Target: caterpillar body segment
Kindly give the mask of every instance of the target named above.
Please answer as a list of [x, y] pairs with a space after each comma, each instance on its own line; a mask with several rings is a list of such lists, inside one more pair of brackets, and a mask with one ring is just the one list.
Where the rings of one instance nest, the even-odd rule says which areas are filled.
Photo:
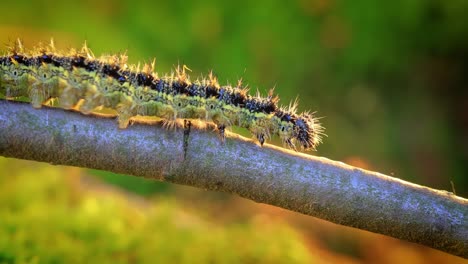
[[94, 110], [100, 108], [104, 107], [114, 109], [127, 97], [131, 92], [128, 85], [118, 83], [118, 81], [111, 77], [103, 75], [97, 75], [92, 81], [93, 85], [92, 85], [86, 90], [84, 98], [84, 102], [80, 109], [84, 114], [88, 114]]
[[124, 129], [128, 126], [131, 118], [138, 115], [145, 116], [159, 116], [159, 112], [162, 108], [162, 103], [157, 100], [159, 93], [146, 87], [141, 87], [138, 89], [134, 89], [130, 95], [124, 97], [121, 101], [117, 106], [119, 128]]
[[40, 108], [44, 102], [54, 98], [58, 98], [61, 94], [66, 85], [65, 80], [61, 76], [61, 72], [59, 68], [51, 64], [43, 63], [37, 63], [41, 65], [34, 69], [30, 70], [32, 84], [30, 86], [29, 92], [29, 96], [31, 103], [34, 108]]
[[4, 59], [0, 62], [1, 76], [1, 82], [2, 86], [0, 90], [6, 98], [13, 99], [19, 97], [28, 96], [28, 92], [30, 80], [29, 67], [19, 62], [13, 58], [9, 60]]
[[77, 68], [73, 67], [71, 71], [66, 71], [63, 77], [62, 77], [66, 84], [65, 87], [59, 97], [58, 101], [61, 108], [67, 109], [71, 109], [75, 107], [81, 99], [84, 99], [87, 91], [89, 90], [96, 89], [94, 86], [93, 78], [92, 74], [88, 74], [82, 69]]

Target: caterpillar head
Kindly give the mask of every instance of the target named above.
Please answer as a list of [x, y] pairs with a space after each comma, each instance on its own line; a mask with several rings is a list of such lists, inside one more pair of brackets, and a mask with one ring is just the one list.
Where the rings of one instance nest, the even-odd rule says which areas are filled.
[[293, 113], [280, 110], [274, 115], [277, 120], [277, 130], [276, 132], [280, 137], [284, 144], [286, 144], [291, 148], [295, 149], [295, 142], [299, 143], [302, 148], [306, 150], [311, 149], [315, 149], [317, 145], [321, 142], [321, 135], [323, 135], [323, 128], [318, 122], [317, 118], [315, 118], [309, 113], [303, 113], [299, 115]]
[[323, 128], [318, 121], [316, 117], [315, 119], [310, 113], [306, 112], [307, 113], [303, 113], [296, 118], [294, 128], [294, 137], [300, 144], [305, 150], [310, 149], [315, 149], [317, 145], [321, 143], [321, 137], [323, 134]]

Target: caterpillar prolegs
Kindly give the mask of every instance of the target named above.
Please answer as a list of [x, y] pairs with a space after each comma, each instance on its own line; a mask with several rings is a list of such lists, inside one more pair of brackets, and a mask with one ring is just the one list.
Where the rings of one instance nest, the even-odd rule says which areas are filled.
[[87, 114], [99, 108], [108, 108], [116, 110], [118, 114], [118, 124], [121, 129], [126, 128], [133, 117], [140, 116], [158, 117], [164, 120], [167, 127], [173, 127], [177, 119], [205, 121], [215, 123], [220, 133], [224, 136], [224, 129], [232, 126], [236, 126], [248, 129], [261, 144], [274, 135], [279, 136], [283, 143], [294, 150], [298, 143], [304, 150], [313, 149], [321, 142], [323, 128], [313, 114], [308, 112], [298, 114], [296, 101], [287, 107], [278, 107], [278, 99], [271, 90], [267, 97], [249, 95], [247, 90], [240, 81], [235, 86], [227, 85], [221, 86], [215, 76], [211, 73], [205, 78], [191, 80], [185, 66], [176, 68], [173, 73], [160, 77], [154, 71], [154, 64], [146, 64], [142, 67], [127, 65], [127, 57], [123, 55], [102, 56], [97, 59], [85, 44], [81, 50], [72, 50], [66, 53], [57, 51], [52, 43], [47, 46], [42, 46], [26, 52], [19, 41], [6, 54], [0, 57], [0, 94], [9, 99], [28, 97], [33, 107], [38, 108], [52, 99], [58, 99], [58, 106], [65, 109], [78, 108], [82, 113]]

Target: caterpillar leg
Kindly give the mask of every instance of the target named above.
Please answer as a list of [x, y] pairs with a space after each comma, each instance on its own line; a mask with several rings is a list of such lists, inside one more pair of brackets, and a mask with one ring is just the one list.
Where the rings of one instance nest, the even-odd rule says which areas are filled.
[[120, 129], [124, 129], [127, 128], [130, 122], [132, 117], [136, 115], [136, 109], [130, 105], [123, 103], [122, 103], [117, 106], [118, 118], [117, 116], [118, 125]]
[[249, 131], [254, 135], [262, 147], [265, 142], [265, 141], [271, 137], [270, 131], [269, 130], [257, 125], [256, 125], [249, 127]]
[[126, 115], [119, 114], [117, 118], [118, 124], [119, 129], [126, 129], [129, 125], [131, 120], [131, 116], [129, 114], [128, 116]]
[[297, 149], [294, 143], [293, 143], [291, 138], [288, 139], [287, 138], [285, 142], [287, 143], [288, 147], [292, 149], [297, 152]]
[[100, 105], [96, 102], [97, 100], [86, 98], [84, 102], [80, 107], [80, 112], [86, 115], [90, 114], [91, 112], [99, 106]]
[[217, 128], [218, 128], [218, 132], [221, 138], [222, 143], [226, 142], [225, 141], [225, 130], [226, 126], [224, 125], [218, 125]]
[[55, 98], [50, 98], [46, 99], [43, 103], [43, 105], [50, 106], [55, 106], [53, 105], [57, 103], [55, 102], [59, 99]]
[[98, 89], [95, 85], [91, 85], [86, 92], [83, 104], [80, 107], [80, 112], [84, 114], [90, 114], [93, 110], [102, 105], [102, 101], [103, 101], [101, 93], [99, 93]]
[[77, 105], [80, 100], [84, 98], [84, 96], [77, 91], [77, 89], [71, 86], [67, 86], [63, 91], [59, 98], [59, 103], [60, 107], [69, 110], [69, 109], [73, 109]]
[[32, 107], [38, 109], [42, 107], [42, 105], [46, 99], [46, 97], [44, 91], [41, 90], [43, 89], [38, 88], [39, 84], [34, 84], [33, 83], [32, 88], [29, 93], [29, 97], [31, 102]]
[[259, 142], [262, 147], [265, 141], [265, 134], [258, 134], [256, 135], [258, 142], [259, 140]]
[[171, 120], [165, 119], [163, 122], [163, 127], [167, 129], [168, 130], [174, 131], [177, 130], [177, 119], [169, 119]]
[[160, 115], [163, 119], [163, 127], [169, 130], [176, 130], [177, 126], [177, 113], [173, 107], [169, 105], [164, 105], [160, 110]]

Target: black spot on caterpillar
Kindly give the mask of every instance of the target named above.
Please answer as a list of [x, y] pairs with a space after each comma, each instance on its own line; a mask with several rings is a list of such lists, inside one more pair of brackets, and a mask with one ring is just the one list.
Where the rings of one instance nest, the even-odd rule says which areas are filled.
[[9, 99], [28, 96], [33, 107], [38, 108], [49, 100], [57, 99], [59, 107], [67, 109], [79, 107], [80, 112], [87, 114], [101, 107], [117, 110], [119, 127], [126, 128], [134, 116], [155, 116], [163, 119], [168, 128], [175, 127], [176, 119], [189, 119], [215, 123], [223, 139], [225, 127], [236, 126], [248, 129], [257, 139], [262, 144], [273, 135], [278, 135], [284, 144], [295, 150], [298, 143], [304, 150], [313, 149], [322, 141], [323, 129], [318, 120], [312, 113], [296, 113], [298, 103], [294, 102], [287, 107], [278, 107], [278, 98], [271, 90], [265, 98], [259, 95], [251, 96], [240, 81], [234, 86], [227, 85], [221, 86], [215, 76], [211, 73], [207, 77], [192, 81], [186, 72], [187, 66], [177, 67], [173, 73], [159, 77], [154, 71], [154, 64], [146, 64], [142, 67], [127, 65], [127, 56], [121, 55], [103, 56], [97, 59], [85, 45], [80, 51], [72, 50], [66, 53], [57, 51], [52, 43], [26, 52], [19, 41], [6, 54], [0, 57], [0, 94]]

